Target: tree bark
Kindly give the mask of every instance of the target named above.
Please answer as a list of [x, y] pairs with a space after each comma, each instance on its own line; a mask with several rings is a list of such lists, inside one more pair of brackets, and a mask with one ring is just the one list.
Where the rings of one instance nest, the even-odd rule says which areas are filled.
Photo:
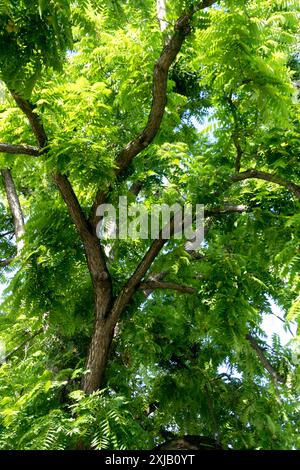
[[65, 202], [71, 217], [79, 233], [84, 245], [88, 268], [91, 276], [94, 292], [94, 309], [95, 319], [93, 331], [86, 364], [87, 371], [82, 381], [82, 388], [85, 393], [90, 394], [98, 389], [102, 383], [108, 359], [111, 342], [113, 337], [115, 324], [109, 316], [113, 301], [112, 294], [112, 285], [110, 276], [106, 265], [105, 258], [100, 242], [90, 225], [85, 216], [69, 181], [65, 175], [56, 173], [53, 178]]
[[103, 384], [104, 376], [108, 360], [111, 344], [114, 334], [114, 330], [116, 322], [109, 316], [107, 317], [111, 300], [107, 292], [102, 292], [98, 291], [95, 296], [95, 322], [86, 365], [87, 371], [82, 380], [82, 389], [86, 394], [90, 394], [96, 391]]
[[29, 145], [15, 145], [7, 143], [0, 143], [0, 152], [3, 153], [13, 154], [15, 155], [17, 154], [35, 156], [39, 156], [41, 152], [40, 151], [38, 147], [34, 147]]

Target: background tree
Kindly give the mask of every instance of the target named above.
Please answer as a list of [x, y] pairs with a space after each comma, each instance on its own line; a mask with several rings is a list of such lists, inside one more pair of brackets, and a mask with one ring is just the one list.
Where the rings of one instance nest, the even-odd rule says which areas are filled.
[[[282, 346], [277, 336], [269, 346], [261, 326], [264, 315], [272, 315], [272, 302], [282, 307], [285, 325], [299, 316], [299, 143], [298, 63], [297, 46], [299, 1], [144, 1], [112, 2], [55, 0], [29, 2], [0, 1], [1, 139], [0, 149], [3, 183], [1, 213], [1, 278], [10, 281], [1, 309], [1, 334], [7, 350], [1, 370], [0, 445], [4, 449], [69, 448], [143, 448], [150, 448], [177, 435], [201, 435], [218, 447], [271, 449], [298, 448], [297, 431], [299, 427], [297, 354]], [[98, 205], [106, 202], [117, 203], [119, 195], [127, 195], [131, 205], [140, 200], [150, 207], [153, 202], [205, 204], [205, 241], [198, 251], [186, 251], [184, 242], [174, 239], [100, 241], [96, 235]]]

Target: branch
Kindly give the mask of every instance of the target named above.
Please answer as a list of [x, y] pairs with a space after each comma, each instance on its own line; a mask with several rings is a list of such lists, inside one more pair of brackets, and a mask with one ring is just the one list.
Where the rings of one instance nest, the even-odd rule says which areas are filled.
[[[167, 241], [167, 239], [162, 238], [162, 230], [158, 239], [153, 241], [153, 242], [142, 260], [131, 277], [122, 289], [117, 298], [112, 309], [111, 315], [114, 319], [116, 321], [130, 300], [141, 281], [155, 259]], [[229, 204], [223, 207], [205, 211], [205, 218], [228, 213], [236, 212], [241, 213], [246, 211], [248, 207], [244, 205], [233, 205]], [[174, 232], [174, 218], [171, 218], [169, 225], [169, 233], [171, 237]]]
[[285, 180], [276, 175], [271, 174], [266, 172], [260, 171], [253, 169], [248, 170], [231, 176], [231, 180], [234, 182], [240, 181], [248, 179], [260, 179], [271, 182], [284, 187], [288, 189], [300, 200], [300, 186], [290, 181]]
[[0, 143], [0, 153], [19, 154], [35, 156], [39, 156], [40, 152], [39, 148], [27, 145], [16, 145], [5, 143]]
[[8, 266], [14, 261], [15, 257], [11, 257], [9, 258], [0, 260], [0, 266], [2, 267], [6, 267]]
[[256, 353], [260, 361], [263, 366], [277, 382], [284, 383], [285, 383], [285, 379], [277, 372], [267, 358], [262, 347], [260, 346], [252, 335], [248, 334], [247, 333], [246, 338]]
[[239, 172], [241, 167], [241, 160], [243, 155], [243, 151], [240, 142], [239, 120], [237, 114], [237, 108], [232, 98], [232, 93], [228, 98], [227, 100], [231, 109], [234, 122], [234, 130], [232, 136], [233, 142], [236, 149], [236, 153], [235, 168], [236, 172]]
[[[163, 247], [168, 240], [163, 238], [162, 237], [162, 231], [161, 231], [158, 239], [154, 240], [147, 252], [133, 274], [122, 289], [115, 301], [112, 309], [111, 314], [112, 319], [116, 322], [133, 295], [140, 282]], [[174, 218], [172, 218], [170, 222], [170, 237], [174, 231]]]
[[[99, 285], [99, 282], [107, 280], [109, 276], [106, 266], [104, 255], [98, 239], [92, 230], [84, 214], [72, 187], [67, 177], [59, 173], [55, 173], [52, 177], [60, 192], [67, 206], [70, 215], [80, 235], [84, 245], [88, 265], [94, 286]], [[11, 94], [19, 107], [27, 117], [40, 148], [43, 149], [47, 143], [47, 136], [44, 128], [39, 116], [35, 112], [35, 106], [30, 103], [15, 92], [11, 90]]]
[[[167, 99], [167, 91], [168, 73], [171, 66], [181, 49], [183, 42], [191, 30], [190, 25], [190, 20], [195, 13], [214, 4], [216, 0], [203, 0], [198, 3], [176, 21], [173, 34], [164, 47], [160, 56], [155, 65], [153, 74], [152, 103], [147, 123], [143, 131], [133, 140], [126, 145], [117, 157], [116, 162], [117, 169], [116, 176], [120, 175], [140, 152], [149, 146], [159, 131], [165, 110]], [[96, 211], [98, 206], [105, 202], [109, 191], [98, 191], [92, 208], [91, 221], [94, 228], [96, 225]]]
[[23, 246], [23, 242], [21, 238], [24, 234], [24, 219], [19, 199], [13, 179], [11, 173], [10, 169], [2, 169], [1, 172], [4, 184], [6, 194], [8, 202], [13, 218], [14, 230], [16, 239], [17, 247], [18, 254]]
[[178, 284], [173, 282], [169, 282], [155, 281], [148, 280], [143, 282], [138, 285], [139, 289], [145, 290], [164, 289], [168, 289], [175, 290], [179, 292], [184, 293], [193, 294], [197, 292], [196, 289], [190, 286]]
[[205, 210], [204, 214], [206, 218], [214, 216], [226, 214], [231, 213], [242, 213], [247, 212], [248, 209], [249, 211], [249, 207], [245, 205], [240, 204], [240, 205], [227, 204], [222, 207], [215, 208], [213, 209]]
[[241, 160], [243, 155], [243, 151], [240, 143], [240, 139], [238, 135], [235, 132], [232, 137], [236, 149], [236, 153], [235, 168], [236, 172], [239, 172], [241, 167]]
[[28, 118], [30, 125], [33, 131], [37, 141], [40, 148], [41, 149], [45, 147], [47, 142], [47, 136], [42, 123], [38, 115], [34, 112], [35, 106], [30, 103], [19, 95], [17, 92], [10, 90], [10, 92], [15, 101], [18, 106]]
[[92, 275], [93, 280], [106, 280], [108, 276], [104, 253], [102, 251], [99, 240], [92, 230], [84, 214], [72, 187], [67, 177], [59, 173], [53, 174], [53, 179], [59, 190], [68, 209], [70, 215], [79, 233], [84, 244], [86, 254], [89, 268]]
[[14, 231], [12, 229], [11, 231], [7, 231], [7, 232], [0, 233], [0, 238], [3, 238], [9, 235], [13, 236], [14, 235]]
[[38, 330], [29, 337], [26, 338], [21, 344], [17, 346], [9, 353], [4, 357], [3, 362], [5, 362], [10, 359], [13, 355], [30, 341], [34, 339], [35, 337], [43, 332], [43, 328], [41, 328]]
[[136, 155], [149, 146], [157, 134], [161, 124], [167, 101], [167, 88], [168, 74], [170, 67], [176, 58], [181, 49], [183, 43], [186, 37], [191, 32], [190, 21], [194, 13], [199, 10], [212, 5], [215, 1], [209, 0], [198, 2], [193, 9], [183, 15], [176, 21], [173, 35], [167, 43], [154, 67], [153, 80], [152, 103], [150, 112], [146, 126], [140, 135], [135, 139], [127, 144], [118, 156], [116, 161], [118, 168], [117, 175], [121, 173], [130, 163]]

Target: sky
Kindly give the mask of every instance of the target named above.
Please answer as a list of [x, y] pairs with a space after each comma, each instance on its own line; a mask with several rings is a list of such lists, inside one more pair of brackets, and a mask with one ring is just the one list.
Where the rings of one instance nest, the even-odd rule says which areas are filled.
[[272, 335], [276, 334], [279, 336], [281, 344], [285, 345], [296, 336], [296, 332], [297, 326], [295, 323], [289, 325], [289, 329], [285, 328], [286, 324], [281, 321], [277, 316], [278, 316], [284, 319], [284, 312], [270, 299], [271, 308], [272, 308], [273, 315], [265, 315], [262, 324], [262, 329], [266, 332], [267, 336], [268, 343], [271, 344]]

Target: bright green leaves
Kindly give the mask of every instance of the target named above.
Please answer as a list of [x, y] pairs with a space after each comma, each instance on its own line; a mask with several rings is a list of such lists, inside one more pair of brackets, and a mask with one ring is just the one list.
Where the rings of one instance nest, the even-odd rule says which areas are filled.
[[[115, 130], [110, 124], [112, 117], [112, 110], [110, 100], [111, 92], [103, 82], [91, 82], [83, 76], [73, 82], [61, 85], [54, 86], [41, 91], [41, 97], [37, 104], [43, 110], [47, 124], [51, 130], [51, 143], [46, 164], [48, 170], [55, 168], [61, 172], [68, 172], [74, 182], [79, 181], [86, 189], [88, 185], [98, 186], [108, 181], [112, 175], [113, 163], [112, 141], [114, 140]], [[84, 195], [88, 197], [89, 193]]]
[[[61, 450], [75, 448], [79, 438], [83, 446], [95, 449], [115, 449], [136, 448], [137, 437], [141, 438], [144, 430], [134, 422], [134, 418], [125, 398], [121, 396], [110, 397], [106, 391], [97, 392], [87, 398], [80, 390], [74, 390], [68, 397], [69, 404], [63, 409], [59, 406], [59, 402], [62, 397], [68, 381], [56, 381], [50, 371], [46, 371], [41, 374], [37, 383], [30, 390], [28, 381], [24, 382], [22, 396], [11, 397], [5, 396], [0, 402], [0, 448], [8, 450], [16, 447], [23, 450]], [[47, 409], [40, 404], [47, 402]]]
[[[12, 354], [10, 361], [0, 367], [0, 448], [69, 449], [79, 444], [96, 449], [151, 448], [162, 439], [161, 431], [173, 428], [184, 434], [220, 435], [222, 445], [239, 449], [296, 447], [295, 431], [299, 425], [294, 399], [299, 387], [295, 360], [274, 336], [273, 345], [265, 345], [262, 318], [272, 314], [270, 298], [296, 321], [299, 315], [299, 220], [297, 202], [288, 188], [263, 180], [234, 181], [240, 151], [242, 171], [250, 168], [275, 174], [298, 185], [300, 139], [297, 94], [291, 83], [300, 69], [294, 43], [298, 2], [270, 1], [227, 1], [194, 16], [191, 33], [169, 75], [167, 104], [160, 130], [154, 141], [140, 153], [122, 175], [115, 179], [115, 160], [124, 146], [142, 132], [150, 111], [153, 68], [162, 48], [163, 36], [159, 30], [154, 1], [106, 2], [72, 1], [71, 14], [65, 1], [14, 2], [0, 1], [2, 29], [0, 35], [2, 75], [8, 85], [29, 95], [35, 82], [32, 100], [48, 134], [47, 151], [39, 158], [5, 155], [0, 158], [1, 167], [11, 167], [27, 224], [22, 264], [19, 259], [0, 316], [1, 337]], [[140, 199], [149, 210], [154, 203], [202, 203], [207, 211], [205, 241], [197, 252], [188, 254], [180, 240], [169, 240], [145, 277], [163, 274], [163, 281], [191, 286], [195, 291], [188, 295], [170, 289], [136, 292], [118, 324], [105, 377], [107, 390], [87, 397], [79, 389], [93, 325], [93, 290], [82, 243], [51, 177], [55, 170], [67, 174], [87, 218], [96, 191], [110, 189], [108, 202], [118, 205], [118, 195], [127, 195], [130, 205]], [[103, 241], [115, 295], [134, 271], [148, 248], [151, 240]], [[1, 142], [34, 144], [34, 137], [25, 118], [1, 89]], [[288, 380], [286, 386], [275, 384], [248, 340], [251, 333], [272, 366]], [[177, 17], [190, 2], [169, 1], [168, 6], [168, 36]], [[4, 206], [0, 206], [1, 234], [12, 231], [12, 221]], [[0, 239], [0, 254], [4, 259], [15, 252], [8, 234]], [[247, 206], [243, 213], [232, 214], [223, 209], [240, 204]], [[43, 80], [35, 81], [44, 66]], [[75, 41], [72, 46], [70, 31], [71, 22]]]
[[246, 6], [242, 7], [231, 5], [231, 10], [211, 9], [211, 25], [205, 30], [198, 30], [196, 34], [196, 41], [199, 48], [203, 51], [195, 60], [195, 66], [201, 68], [204, 79], [204, 84], [210, 84], [217, 93], [227, 96], [233, 95], [240, 102], [239, 106], [248, 108], [252, 106], [258, 108], [262, 119], [266, 122], [286, 122], [288, 109], [293, 91], [291, 84], [291, 78], [286, 67], [287, 57], [286, 52], [291, 43], [294, 43], [294, 36], [297, 29], [297, 12], [277, 12], [276, 8], [268, 10], [267, 2], [248, 2]]
[[69, 3], [67, 0], [52, 0], [47, 3], [43, 0], [27, 2], [23, 0], [16, 2], [7, 1], [1, 5], [0, 26], [0, 69], [1, 79], [12, 89], [16, 90], [22, 94], [29, 96], [35, 84], [41, 73], [43, 67], [51, 67], [57, 70], [61, 68], [65, 58], [66, 50], [72, 46], [72, 40]]

